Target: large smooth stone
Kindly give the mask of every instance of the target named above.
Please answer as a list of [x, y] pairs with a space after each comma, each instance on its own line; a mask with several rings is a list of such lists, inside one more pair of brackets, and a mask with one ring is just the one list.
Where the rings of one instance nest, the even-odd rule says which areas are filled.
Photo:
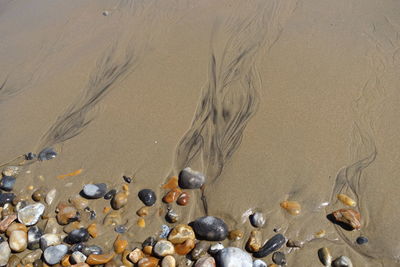
[[198, 239], [203, 239], [209, 241], [221, 241], [225, 239], [227, 237], [228, 233], [228, 228], [224, 221], [223, 220], [216, 217], [210, 216], [204, 216], [206, 217], [201, 217], [197, 219], [192, 223], [192, 227]]
[[216, 256], [217, 266], [222, 267], [252, 267], [253, 265], [252, 257], [249, 254], [242, 250], [238, 248], [234, 247], [227, 247], [218, 252]]
[[55, 246], [51, 246], [47, 248], [45, 250], [43, 255], [46, 262], [50, 265], [54, 265], [60, 262], [63, 257], [65, 256], [68, 251], [68, 247], [66, 245], [62, 244]]
[[103, 183], [98, 183], [100, 184], [88, 184], [84, 186], [82, 191], [84, 196], [90, 199], [95, 199], [102, 198], [107, 192], [107, 185]]
[[11, 250], [7, 242], [3, 242], [1, 243], [0, 244], [0, 266], [6, 266], [11, 255]]
[[262, 258], [267, 256], [275, 251], [279, 249], [284, 245], [286, 241], [285, 237], [281, 234], [277, 234], [274, 236], [265, 243], [261, 249], [253, 254], [254, 257], [258, 258]]
[[192, 170], [190, 167], [186, 167], [188, 168], [184, 168], [179, 174], [179, 176], [178, 183], [180, 188], [187, 189], [196, 189], [201, 188], [201, 187], [205, 182], [205, 175], [200, 172]]
[[18, 211], [18, 220], [22, 223], [28, 226], [33, 225], [37, 223], [41, 215], [44, 213], [45, 207], [43, 204], [39, 203], [34, 203], [36, 204], [29, 205], [23, 208]]
[[144, 189], [140, 191], [139, 190], [138, 196], [141, 201], [147, 206], [151, 206], [155, 204], [157, 197], [156, 199], [156, 194], [150, 189]]

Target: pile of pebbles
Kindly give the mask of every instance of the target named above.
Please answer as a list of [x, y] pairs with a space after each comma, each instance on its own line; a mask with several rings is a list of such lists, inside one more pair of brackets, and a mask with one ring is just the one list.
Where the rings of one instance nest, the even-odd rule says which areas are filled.
[[[0, 266], [26, 266], [30, 267], [51, 266], [99, 266], [112, 267], [116, 266], [163, 267], [185, 266], [206, 267], [218, 266], [225, 267], [263, 267], [268, 265], [263, 259], [270, 255], [272, 262], [269, 266], [283, 266], [287, 264], [285, 255], [282, 251], [283, 246], [300, 248], [302, 244], [298, 241], [288, 240], [282, 233], [272, 232], [267, 240], [262, 239], [261, 229], [267, 221], [261, 212], [254, 212], [249, 217], [248, 223], [253, 227], [244, 248], [232, 247], [224, 247], [222, 242], [227, 239], [234, 241], [243, 239], [246, 233], [239, 229], [230, 229], [223, 219], [213, 216], [203, 216], [191, 222], [181, 223], [179, 217], [171, 207], [174, 202], [180, 206], [186, 206], [190, 203], [189, 190], [198, 190], [205, 184], [205, 178], [203, 174], [188, 167], [182, 170], [178, 176], [171, 177], [162, 187], [165, 193], [161, 200], [167, 207], [165, 216], [166, 224], [162, 224], [162, 233], [146, 238], [139, 246], [127, 237], [129, 230], [122, 222], [120, 211], [128, 205], [129, 188], [132, 178], [123, 176], [124, 183], [121, 190], [110, 189], [106, 183], [85, 184], [76, 195], [70, 196], [68, 200], [53, 204], [57, 191], [31, 187], [33, 193], [27, 197], [14, 195], [13, 191], [19, 170], [17, 166], [10, 166], [3, 170], [0, 185], [1, 190], [0, 197], [1, 216], [0, 227]], [[145, 218], [149, 213], [149, 209], [157, 203], [158, 199], [155, 192], [150, 189], [141, 189], [136, 197], [144, 204], [136, 213], [138, 217], [137, 226], [146, 227]], [[328, 248], [320, 248], [318, 255], [325, 266], [352, 266], [349, 258], [342, 256], [333, 261]], [[111, 248], [105, 248], [95, 242], [100, 235], [99, 227], [113, 227], [116, 236]], [[335, 218], [359, 230], [359, 226], [353, 219], [358, 217], [345, 209], [334, 212]], [[98, 199], [109, 200], [109, 206], [103, 209], [104, 217], [100, 222], [95, 211], [89, 207]], [[289, 214], [295, 216], [301, 213], [301, 205], [295, 201], [285, 201], [279, 204]], [[366, 242], [363, 238], [360, 242]]]

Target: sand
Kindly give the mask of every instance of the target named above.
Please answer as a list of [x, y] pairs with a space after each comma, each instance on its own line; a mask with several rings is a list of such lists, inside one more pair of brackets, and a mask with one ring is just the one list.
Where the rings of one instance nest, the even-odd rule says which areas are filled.
[[[251, 228], [246, 215], [251, 210], [262, 211], [268, 219], [263, 231], [264, 238], [272, 237], [275, 228], [289, 238], [307, 241], [303, 249], [288, 251], [288, 266], [320, 266], [316, 252], [321, 246], [329, 247], [334, 256], [348, 255], [356, 266], [398, 266], [400, 259], [400, 228], [397, 210], [399, 181], [399, 125], [400, 4], [394, 1], [300, 1], [190, 1], [52, 1], [0, 1], [0, 122], [2, 126], [0, 162], [5, 163], [27, 152], [37, 152], [52, 146], [59, 154], [55, 159], [27, 165], [23, 175], [17, 181], [18, 191], [28, 194], [27, 186], [32, 185], [58, 189], [57, 201], [79, 192], [83, 185], [92, 182], [107, 182], [111, 187], [123, 184], [122, 175], [134, 175], [129, 209], [124, 211], [131, 229], [133, 242], [139, 242], [159, 230], [163, 220], [155, 210], [144, 231], [135, 229], [136, 210], [142, 206], [135, 194], [142, 188], [151, 188], [162, 198], [161, 183], [187, 165], [208, 175], [204, 194], [208, 202], [206, 212], [199, 191], [193, 192], [191, 206], [176, 209], [188, 222], [206, 213], [224, 218], [231, 228], [240, 228], [248, 234]], [[363, 225], [360, 231], [348, 232], [332, 224], [325, 216], [342, 205], [335, 198], [340, 191], [357, 199]], [[302, 213], [295, 217], [287, 215], [278, 204], [287, 198], [302, 203]], [[55, 177], [82, 168], [81, 175], [59, 180]], [[363, 246], [355, 245], [358, 235], [368, 236], [369, 243]], [[324, 238], [313, 238], [321, 228], [328, 232]], [[104, 231], [104, 247], [111, 246], [107, 241], [112, 233]], [[230, 245], [242, 247], [246, 238]]]

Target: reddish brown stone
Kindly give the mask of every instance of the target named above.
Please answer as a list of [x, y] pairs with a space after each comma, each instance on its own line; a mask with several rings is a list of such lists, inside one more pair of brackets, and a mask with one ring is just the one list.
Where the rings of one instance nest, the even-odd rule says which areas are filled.
[[332, 214], [336, 221], [343, 223], [349, 226], [354, 229], [359, 230], [361, 227], [361, 217], [360, 213], [355, 210], [348, 208], [344, 208], [346, 209], [340, 209], [336, 211], [335, 210]]

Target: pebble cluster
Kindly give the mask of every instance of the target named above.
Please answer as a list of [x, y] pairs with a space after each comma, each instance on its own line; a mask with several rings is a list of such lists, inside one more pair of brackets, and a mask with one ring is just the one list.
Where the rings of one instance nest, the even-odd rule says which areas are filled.
[[[177, 177], [171, 177], [162, 187], [165, 193], [160, 199], [167, 207], [165, 214], [166, 224], [162, 224], [162, 232], [147, 238], [139, 245], [128, 238], [129, 229], [122, 223], [121, 210], [128, 205], [129, 188], [132, 178], [123, 175], [124, 184], [121, 190], [109, 187], [106, 183], [86, 184], [67, 200], [52, 204], [56, 197], [58, 191], [42, 188], [32, 189], [32, 193], [29, 197], [17, 196], [12, 192], [19, 172], [19, 167], [9, 166], [3, 170], [0, 182], [0, 208], [1, 213], [0, 228], [0, 265], [13, 267], [22, 266], [34, 267], [49, 266], [69, 266], [84, 267], [88, 266], [163, 267], [188, 266], [203, 267], [233, 267], [237, 266], [246, 267], [284, 266], [288, 263], [282, 248], [302, 248], [303, 242], [287, 239], [279, 230], [270, 234], [267, 240], [263, 239], [261, 230], [267, 222], [262, 212], [254, 212], [248, 217], [248, 222], [252, 229], [249, 233], [236, 229], [231, 229], [222, 218], [211, 216], [200, 217], [191, 222], [181, 222], [180, 217], [173, 209], [171, 204], [175, 203], [180, 206], [187, 206], [190, 201], [190, 190], [199, 190], [205, 184], [205, 175], [188, 167], [182, 170]], [[144, 205], [136, 212], [138, 217], [137, 226], [146, 227], [146, 217], [158, 200], [155, 192], [151, 189], [146, 188], [139, 191], [137, 197]], [[360, 215], [355, 209], [344, 208], [331, 213], [335, 220], [357, 230], [361, 228]], [[351, 260], [346, 255], [333, 259], [328, 248], [324, 247], [317, 251], [318, 256], [323, 266], [352, 266]], [[99, 227], [113, 227], [116, 236], [111, 248], [105, 248], [100, 245], [88, 245], [99, 236]], [[96, 212], [90, 208], [91, 203], [99, 199], [109, 200], [109, 207], [105, 207], [103, 211], [106, 215], [102, 221], [98, 222]], [[301, 203], [286, 200], [280, 203], [281, 208], [291, 216], [298, 216], [301, 212]], [[221, 243], [225, 240], [237, 241], [242, 239], [248, 235], [244, 248], [225, 246]], [[48, 160], [57, 155], [50, 148], [38, 155], [39, 160]], [[341, 195], [337, 198], [353, 208], [356, 204], [349, 196]], [[355, 243], [362, 245], [368, 242], [367, 237], [358, 237]], [[264, 260], [270, 254], [272, 263], [268, 265]], [[326, 232], [320, 231], [318, 235], [323, 236]]]

